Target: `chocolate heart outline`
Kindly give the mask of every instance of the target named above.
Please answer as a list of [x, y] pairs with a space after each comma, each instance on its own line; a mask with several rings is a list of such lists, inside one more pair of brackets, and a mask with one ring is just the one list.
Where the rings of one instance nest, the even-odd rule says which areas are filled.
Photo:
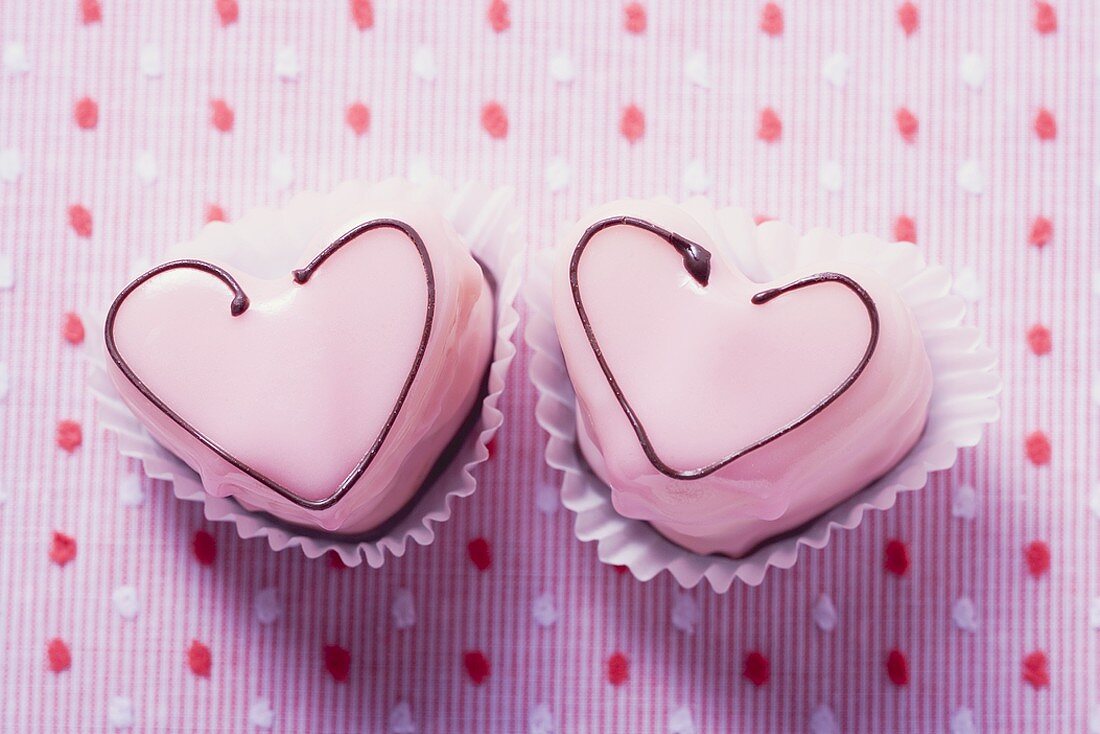
[[114, 326], [119, 308], [127, 297], [149, 280], [165, 272], [180, 268], [190, 268], [209, 273], [223, 282], [233, 294], [230, 311], [232, 317], [237, 317], [248, 311], [249, 299], [235, 278], [227, 270], [206, 261], [194, 259], [180, 259], [156, 266], [132, 281], [116, 296], [107, 314], [104, 329], [104, 339], [109, 356], [125, 377], [145, 398], [186, 432], [231, 465], [291, 502], [306, 509], [323, 510], [336, 504], [345, 496], [369, 467], [389, 434], [411, 389], [424, 357], [434, 322], [436, 293], [434, 269], [426, 246], [418, 231], [406, 222], [388, 217], [365, 221], [356, 225], [332, 241], [303, 268], [291, 272], [294, 283], [304, 286], [330, 256], [361, 235], [379, 228], [392, 228], [401, 232], [414, 244], [423, 265], [427, 290], [427, 302], [422, 336], [412, 365], [392, 410], [371, 447], [331, 495], [320, 500], [307, 500], [259, 472], [227, 451], [176, 413], [136, 375], [119, 353], [114, 339]]
[[706, 477], [750, 453], [793, 431], [824, 410], [850, 388], [864, 371], [878, 344], [880, 321], [876, 304], [867, 291], [852, 278], [836, 272], [824, 272], [804, 277], [786, 284], [755, 293], [750, 300], [753, 305], [763, 305], [784, 294], [810, 286], [826, 283], [839, 283], [855, 293], [867, 311], [871, 328], [868, 344], [860, 361], [848, 376], [823, 399], [797, 418], [764, 437], [739, 450], [703, 467], [681, 471], [674, 469], [662, 460], [653, 445], [644, 426], [626, 397], [605, 358], [583, 304], [579, 283], [580, 259], [591, 240], [602, 231], [614, 226], [629, 226], [639, 228], [661, 237], [681, 255], [685, 270], [704, 289], [709, 283], [712, 256], [709, 250], [681, 235], [647, 220], [631, 216], [617, 216], [599, 220], [587, 228], [574, 248], [569, 264], [569, 280], [574, 303], [589, 344], [612, 391], [631, 425], [648, 460], [662, 474], [676, 480], [694, 480]]

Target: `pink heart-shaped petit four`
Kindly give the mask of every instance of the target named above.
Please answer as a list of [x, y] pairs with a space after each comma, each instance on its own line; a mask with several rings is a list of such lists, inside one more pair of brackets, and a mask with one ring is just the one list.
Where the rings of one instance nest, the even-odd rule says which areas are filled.
[[703, 225], [672, 204], [625, 202], [603, 208], [568, 234], [555, 280], [555, 321], [578, 403], [578, 442], [590, 466], [611, 488], [615, 509], [629, 517], [648, 520], [669, 538], [697, 552], [742, 555], [764, 540], [804, 524], [884, 474], [914, 445], [924, 425], [931, 386], [930, 367], [912, 315], [890, 287], [864, 268], [845, 262], [815, 262], [771, 283], [755, 283], [745, 276]]

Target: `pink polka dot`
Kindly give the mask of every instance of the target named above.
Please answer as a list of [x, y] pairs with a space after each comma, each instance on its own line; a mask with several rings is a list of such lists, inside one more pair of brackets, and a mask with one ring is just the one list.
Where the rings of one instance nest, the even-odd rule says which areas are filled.
[[1052, 456], [1052, 447], [1049, 439], [1043, 431], [1034, 431], [1025, 438], [1025, 450], [1028, 458], [1031, 463], [1037, 466], [1047, 465], [1051, 462]]
[[234, 123], [234, 112], [224, 100], [220, 99], [215, 99], [210, 102], [211, 112], [211, 122], [215, 129], [222, 132], [228, 132], [232, 130]]
[[1035, 7], [1034, 26], [1037, 32], [1044, 35], [1054, 33], [1057, 29], [1057, 20], [1056, 13], [1052, 5], [1047, 2], [1036, 2]]
[[906, 215], [899, 215], [894, 222], [893, 235], [896, 242], [908, 242], [915, 243], [917, 238], [915, 223], [913, 219]]
[[919, 126], [918, 118], [904, 106], [897, 109], [895, 115], [896, 124], [900, 135], [906, 142], [911, 143], [915, 140]]
[[96, 128], [98, 121], [98, 105], [91, 97], [83, 97], [74, 105], [74, 119], [78, 127], [86, 130]]
[[1041, 248], [1048, 244], [1052, 236], [1052, 224], [1051, 220], [1042, 216], [1038, 216], [1033, 222], [1029, 233], [1028, 240], [1030, 244]]
[[85, 336], [85, 331], [83, 323], [79, 315], [73, 312], [65, 313], [62, 329], [63, 339], [73, 345], [78, 345], [84, 342]]
[[910, 679], [909, 665], [905, 656], [901, 651], [894, 649], [889, 652], [886, 664], [888, 677], [891, 682], [898, 686], [904, 686], [908, 684]]
[[646, 30], [647, 24], [647, 15], [645, 7], [641, 3], [635, 2], [631, 2], [624, 7], [624, 27], [627, 32], [635, 34], [641, 34]]
[[87, 208], [79, 204], [72, 204], [68, 210], [68, 217], [70, 226], [79, 237], [88, 238], [92, 235], [93, 227], [92, 215]]
[[81, 0], [80, 4], [81, 18], [82, 22], [86, 25], [102, 22], [102, 9], [99, 0]]
[[226, 221], [226, 214], [223, 208], [217, 204], [209, 204], [206, 209], [205, 216], [205, 220], [207, 223], [212, 222], [222, 222]]
[[467, 675], [472, 682], [476, 685], [481, 685], [489, 676], [491, 672], [491, 668], [490, 663], [484, 653], [479, 650], [470, 650], [463, 653], [463, 665]]
[[370, 124], [370, 111], [362, 102], [356, 102], [348, 106], [346, 111], [345, 118], [347, 124], [355, 134], [360, 136], [364, 134], [368, 131]]
[[1040, 140], [1051, 140], [1055, 138], [1057, 133], [1057, 128], [1054, 116], [1048, 109], [1040, 109], [1034, 121], [1034, 129], [1036, 134]]
[[1027, 340], [1030, 350], [1036, 355], [1042, 356], [1050, 353], [1052, 348], [1052, 339], [1050, 330], [1046, 327], [1040, 324], [1036, 324], [1029, 329], [1027, 333]]
[[620, 686], [628, 681], [629, 677], [629, 661], [627, 657], [620, 652], [615, 652], [608, 658], [606, 669], [607, 679], [610, 684], [614, 686]]
[[59, 566], [63, 566], [70, 562], [76, 557], [77, 549], [75, 538], [55, 530], [52, 535], [50, 548], [48, 554], [51, 561]]
[[503, 0], [492, 0], [489, 6], [487, 15], [491, 27], [496, 33], [501, 33], [507, 30], [511, 24], [509, 13], [509, 5]]
[[82, 429], [80, 423], [74, 420], [69, 419], [65, 419], [58, 422], [55, 437], [57, 445], [65, 451], [72, 454], [82, 443]]
[[67, 644], [61, 638], [54, 638], [47, 643], [47, 657], [48, 669], [54, 673], [59, 673], [71, 668], [71, 653]]
[[481, 124], [484, 130], [494, 139], [502, 139], [506, 137], [508, 132], [508, 119], [504, 109], [498, 102], [489, 102], [482, 107], [481, 114]]
[[1037, 540], [1030, 543], [1025, 546], [1024, 553], [1025, 561], [1029, 574], [1035, 577], [1040, 577], [1049, 571], [1051, 563], [1051, 554], [1049, 546], [1045, 541]]
[[770, 143], [778, 141], [782, 134], [782, 123], [776, 112], [771, 107], [766, 107], [760, 112], [757, 130], [757, 136], [760, 140]]
[[1040, 651], [1034, 651], [1024, 657], [1022, 663], [1022, 679], [1028, 684], [1037, 689], [1047, 687], [1050, 683], [1048, 658], [1044, 652]]
[[374, 26], [374, 10], [371, 0], [350, 0], [350, 10], [353, 22], [360, 31], [366, 30]]
[[204, 644], [197, 640], [193, 640], [187, 652], [187, 663], [193, 674], [200, 677], [209, 677], [212, 666], [212, 657], [210, 649]]
[[622, 135], [632, 144], [642, 138], [645, 132], [645, 118], [643, 112], [636, 106], [632, 104], [623, 109], [621, 116], [619, 128]]
[[237, 22], [239, 18], [239, 9], [237, 0], [215, 0], [215, 9], [219, 17], [220, 22], [223, 27], [228, 26]]
[[911, 2], [905, 2], [898, 7], [897, 12], [898, 21], [904, 32], [907, 36], [911, 36], [918, 29], [920, 21], [918, 8]]
[[764, 5], [761, 13], [760, 26], [760, 30], [767, 35], [775, 37], [782, 35], [784, 28], [784, 17], [782, 9], [775, 2], [769, 2]]

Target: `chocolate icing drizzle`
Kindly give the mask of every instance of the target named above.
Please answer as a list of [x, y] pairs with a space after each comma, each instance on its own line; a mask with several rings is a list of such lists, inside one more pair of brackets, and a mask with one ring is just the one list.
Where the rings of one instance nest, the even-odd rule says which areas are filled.
[[407, 397], [424, 357], [434, 321], [436, 290], [434, 272], [429, 254], [421, 236], [412, 226], [400, 220], [382, 218], [360, 223], [343, 234], [322, 250], [306, 267], [292, 271], [294, 282], [304, 287], [321, 266], [340, 249], [361, 235], [378, 228], [391, 228], [402, 232], [415, 247], [422, 261], [427, 289], [427, 304], [421, 339], [413, 362], [389, 416], [369, 449], [331, 495], [318, 501], [305, 499], [244, 463], [190, 424], [160, 399], [133, 371], [118, 351], [114, 336], [114, 327], [119, 309], [126, 298], [147, 281], [168, 271], [185, 268], [206, 272], [221, 280], [233, 294], [229, 310], [232, 317], [242, 316], [249, 309], [249, 299], [233, 276], [224, 269], [205, 261], [190, 259], [177, 260], [157, 266], [137, 278], [123, 289], [112, 303], [105, 321], [105, 343], [112, 361], [141, 394], [189, 434], [234, 467], [295, 504], [308, 509], [321, 510], [332, 506], [344, 497], [372, 463], [390, 432]]
[[777, 287], [758, 292], [751, 297], [751, 304], [764, 305], [783, 295], [800, 289], [828, 283], [837, 283], [851, 290], [862, 302], [867, 312], [870, 324], [870, 336], [862, 358], [846, 379], [824, 398], [802, 415], [768, 435], [706, 466], [685, 470], [674, 469], [661, 459], [652, 443], [642, 422], [626, 397], [605, 358], [584, 306], [580, 290], [578, 272], [582, 255], [595, 235], [613, 226], [632, 226], [655, 234], [663, 239], [682, 256], [684, 269], [704, 289], [709, 283], [711, 253], [699, 244], [646, 220], [627, 216], [619, 216], [598, 221], [587, 228], [576, 245], [570, 261], [569, 276], [573, 300], [590, 346], [620, 406], [626, 415], [649, 461], [659, 472], [673, 479], [692, 480], [704, 478], [794, 430], [821, 412], [851, 387], [863, 372], [877, 347], [880, 325], [878, 310], [871, 296], [854, 280], [840, 273], [824, 272], [808, 276]]

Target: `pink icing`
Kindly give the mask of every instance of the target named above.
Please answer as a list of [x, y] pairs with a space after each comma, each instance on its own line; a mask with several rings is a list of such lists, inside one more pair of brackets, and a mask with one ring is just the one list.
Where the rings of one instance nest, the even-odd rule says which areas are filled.
[[261, 278], [213, 258], [205, 259], [231, 273], [249, 298], [249, 308], [236, 318], [230, 314], [231, 292], [221, 280], [195, 269], [175, 269], [152, 277], [121, 301], [114, 327], [115, 347], [138, 378], [184, 420], [239, 461], [307, 501], [329, 498], [370, 448], [391, 413], [416, 356], [424, 329], [428, 291], [423, 262], [406, 234], [394, 229], [376, 229], [360, 235], [333, 254], [304, 285], [294, 282], [291, 270], [304, 266], [333, 239], [360, 222], [387, 216], [406, 222], [422, 236], [434, 272], [435, 302], [432, 330], [416, 377], [391, 429], [368, 468], [341, 500], [323, 510], [301, 507], [212, 452], [153, 404], [109, 361], [109, 375], [121, 395], [157, 439], [201, 474], [205, 488], [217, 496], [232, 495], [248, 508], [264, 510], [293, 523], [349, 534], [367, 531], [389, 518], [410, 499], [474, 405], [492, 346], [492, 296], [479, 267], [446, 219], [421, 205], [391, 201], [361, 205], [337, 228], [318, 225], [291, 269]]
[[[932, 385], [931, 370], [917, 326], [905, 305], [886, 283], [865, 268], [846, 262], [821, 261], [807, 264], [771, 283], [754, 283], [740, 271], [715, 233], [680, 207], [667, 203], [626, 201], [610, 204], [589, 215], [565, 235], [554, 287], [555, 321], [578, 403], [578, 443], [592, 468], [612, 489], [613, 504], [624, 516], [651, 521], [666, 536], [696, 552], [743, 555], [762, 541], [812, 519], [888, 471], [913, 446], [923, 429]], [[569, 261], [584, 230], [597, 220], [629, 214], [655, 223], [705, 247], [714, 255], [708, 285], [697, 283], [685, 269], [680, 255], [658, 234], [618, 225], [595, 235], [584, 252], [576, 273], [583, 303], [602, 353], [662, 461], [680, 472], [706, 466], [781, 429], [822, 401], [860, 364], [872, 332], [867, 307], [852, 290], [833, 282], [785, 294], [761, 306], [751, 303], [752, 295], [819, 272], [838, 272], [855, 280], [871, 296], [880, 321], [877, 346], [861, 375], [837, 399], [800, 426], [705, 477], [691, 480], [668, 477], [651, 462], [599, 365], [580, 320], [569, 281]]]

